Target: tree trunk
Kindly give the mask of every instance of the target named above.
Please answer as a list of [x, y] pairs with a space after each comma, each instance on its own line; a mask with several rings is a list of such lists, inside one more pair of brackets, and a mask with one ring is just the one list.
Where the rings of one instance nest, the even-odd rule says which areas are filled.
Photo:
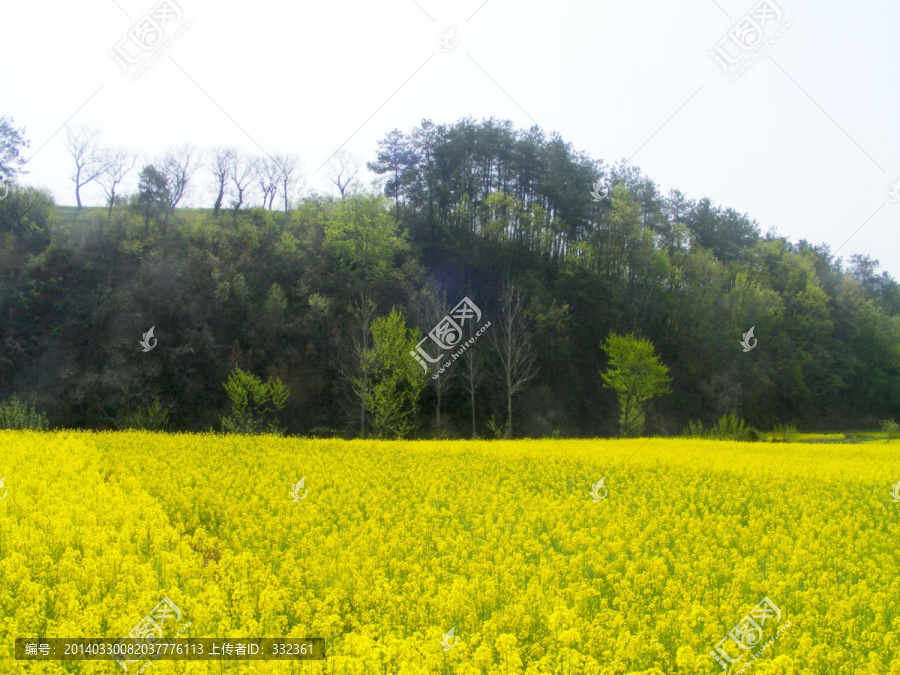
[[[361, 400], [360, 411], [361, 433], [361, 438], [365, 440], [366, 434], [366, 425], [365, 404], [364, 399]], [[367, 385], [364, 379], [364, 390]]]
[[511, 386], [507, 386], [507, 410], [508, 414], [507, 421], [507, 427], [505, 437], [510, 440], [512, 434], [513, 421], [512, 416], [512, 397]]
[[472, 438], [476, 438], [477, 436], [476, 421], [475, 402], [474, 387], [470, 389], [471, 418], [472, 426]]
[[441, 437], [441, 387], [436, 387], [437, 396], [436, 419], [436, 437], [439, 438]]

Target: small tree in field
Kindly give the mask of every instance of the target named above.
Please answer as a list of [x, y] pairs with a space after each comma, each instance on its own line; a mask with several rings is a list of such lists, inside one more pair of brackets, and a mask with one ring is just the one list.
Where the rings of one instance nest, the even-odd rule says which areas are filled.
[[45, 430], [48, 426], [48, 421], [46, 415], [34, 406], [24, 401], [15, 394], [0, 404], [0, 429], [22, 430], [27, 429]]
[[620, 407], [620, 424], [622, 435], [628, 437], [638, 436], [644, 431], [645, 415], [644, 405], [653, 397], [669, 393], [669, 368], [660, 361], [650, 341], [630, 334], [624, 337], [611, 332], [605, 343], [601, 343], [600, 347], [609, 357], [609, 366], [606, 372], [600, 373], [605, 387], [615, 389]]
[[163, 432], [168, 431], [169, 421], [169, 410], [157, 397], [148, 407], [142, 410], [136, 410], [131, 412], [124, 417], [119, 428], [130, 430], [145, 430]]
[[236, 366], [224, 386], [232, 405], [231, 415], [221, 418], [222, 430], [229, 433], [252, 434], [266, 433], [282, 435], [285, 431], [277, 426], [276, 413], [285, 406], [289, 393], [289, 389], [280, 378], [270, 378], [265, 382], [251, 373], [242, 370]]
[[372, 374], [372, 382], [366, 396], [366, 407], [371, 416], [371, 428], [374, 435], [380, 438], [388, 437], [403, 438], [414, 428], [414, 420], [419, 398], [426, 385], [427, 380], [418, 363], [409, 355], [419, 340], [418, 330], [409, 330], [402, 315], [394, 308], [388, 316], [374, 318], [371, 325], [373, 347], [366, 355]]

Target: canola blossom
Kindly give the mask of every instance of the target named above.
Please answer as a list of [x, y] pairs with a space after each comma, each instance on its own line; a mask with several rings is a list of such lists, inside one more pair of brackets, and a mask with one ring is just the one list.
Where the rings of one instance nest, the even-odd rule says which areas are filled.
[[900, 508], [890, 490], [900, 479], [900, 441], [864, 445], [748, 443], [680, 439], [381, 442], [184, 434], [0, 431], [0, 474], [7, 494], [0, 502], [0, 673], [123, 673], [112, 661], [17, 662], [12, 651], [15, 637], [123, 637], [165, 596], [183, 612], [184, 637], [319, 637], [325, 639], [327, 661], [153, 661], [147, 673], [458, 673], [652, 674], [725, 672], [709, 653], [765, 597], [778, 607], [781, 633], [767, 629], [758, 659], [746, 651], [727, 673], [900, 674]]

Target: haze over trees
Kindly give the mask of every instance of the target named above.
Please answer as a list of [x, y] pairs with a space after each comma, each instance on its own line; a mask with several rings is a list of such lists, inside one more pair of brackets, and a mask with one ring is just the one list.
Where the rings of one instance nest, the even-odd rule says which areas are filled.
[[[24, 130], [0, 116], [0, 170], [10, 191], [0, 202], [0, 400], [14, 395], [45, 412], [52, 427], [120, 428], [127, 419], [163, 419], [170, 430], [220, 429], [222, 417], [236, 420], [234, 367], [247, 374], [246, 391], [277, 381], [290, 395], [267, 413], [273, 427], [291, 432], [352, 436], [487, 435], [489, 419], [505, 423], [510, 436], [619, 435], [621, 410], [614, 390], [603, 386], [610, 356], [598, 346], [611, 333], [644, 339], [669, 373], [671, 394], [651, 399], [643, 410], [644, 433], [676, 434], [692, 419], [708, 424], [733, 411], [761, 430], [789, 422], [801, 428], [850, 428], [900, 416], [900, 286], [869, 257], [834, 258], [827, 246], [761, 232], [757, 222], [707, 199], [691, 200], [676, 190], [665, 195], [635, 167], [612, 166], [586, 156], [557, 136], [491, 119], [440, 125], [427, 121], [408, 132], [387, 132], [367, 167], [383, 179], [383, 195], [366, 192], [358, 185], [359, 162], [349, 155], [337, 156], [328, 171], [341, 197], [304, 194], [300, 155], [285, 152], [254, 158], [232, 148], [175, 147], [148, 162], [98, 146], [105, 167], [94, 178], [105, 197], [97, 208], [58, 207], [46, 191], [22, 184]], [[408, 353], [434, 326], [440, 311], [465, 297], [476, 303], [491, 326], [436, 383]], [[202, 209], [182, 209], [186, 195], [205, 186], [214, 193]], [[593, 202], [590, 187], [603, 177], [613, 187], [608, 198]], [[153, 325], [159, 346], [143, 353], [137, 341]], [[738, 342], [753, 325], [758, 345], [745, 353]], [[384, 349], [389, 345], [404, 349], [408, 365]], [[137, 182], [136, 191], [125, 194], [126, 176]]]

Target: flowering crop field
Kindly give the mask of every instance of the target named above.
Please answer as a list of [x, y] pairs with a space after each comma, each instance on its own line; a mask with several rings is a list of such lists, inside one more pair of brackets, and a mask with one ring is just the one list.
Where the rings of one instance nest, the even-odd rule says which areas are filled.
[[[124, 637], [165, 597], [179, 608], [180, 637], [322, 637], [326, 643], [327, 661], [167, 661], [127, 664], [129, 675], [143, 668], [151, 673], [724, 673], [711, 654], [718, 644], [731, 657], [727, 673], [900, 673], [900, 504], [891, 497], [892, 484], [900, 481], [900, 441], [856, 445], [754, 444], [681, 439], [380, 442], [144, 433], [0, 432], [0, 673], [124, 673], [112, 660], [27, 662], [13, 658], [15, 637]], [[750, 651], [736, 645], [756, 642], [752, 631], [721, 641], [747, 618], [765, 597], [780, 613], [761, 624], [762, 638]]]

